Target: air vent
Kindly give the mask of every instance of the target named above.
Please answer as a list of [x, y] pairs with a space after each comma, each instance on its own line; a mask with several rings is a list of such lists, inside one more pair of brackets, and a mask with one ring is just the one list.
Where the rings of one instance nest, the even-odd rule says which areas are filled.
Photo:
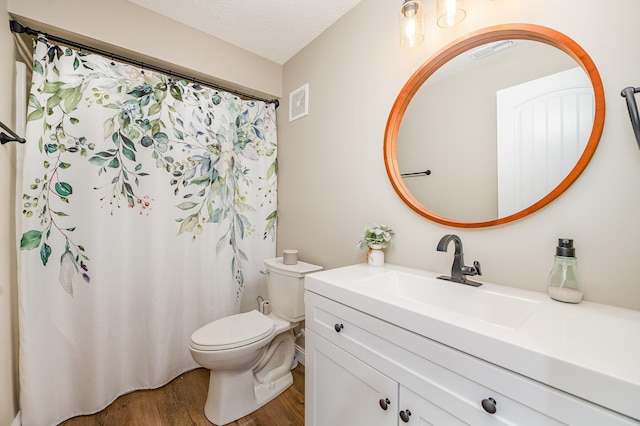
[[504, 40], [502, 41], [496, 42], [488, 45], [482, 46], [469, 52], [468, 55], [474, 60], [479, 60], [486, 57], [503, 50], [508, 48], [516, 44], [514, 40]]

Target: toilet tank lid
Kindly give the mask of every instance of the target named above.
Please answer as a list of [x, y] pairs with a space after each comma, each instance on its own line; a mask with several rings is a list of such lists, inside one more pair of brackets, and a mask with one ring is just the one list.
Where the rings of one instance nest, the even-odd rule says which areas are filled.
[[246, 345], [262, 339], [270, 335], [275, 330], [275, 323], [268, 317], [255, 310], [249, 312], [237, 314], [222, 318], [207, 324], [203, 326], [194, 332], [191, 337], [191, 346], [197, 349], [206, 350], [216, 350], [227, 349]]
[[269, 270], [275, 270], [284, 274], [294, 276], [300, 277], [305, 274], [322, 270], [322, 266], [315, 265], [300, 261], [293, 265], [287, 265], [283, 263], [283, 257], [276, 257], [278, 258], [266, 259], [263, 261]]

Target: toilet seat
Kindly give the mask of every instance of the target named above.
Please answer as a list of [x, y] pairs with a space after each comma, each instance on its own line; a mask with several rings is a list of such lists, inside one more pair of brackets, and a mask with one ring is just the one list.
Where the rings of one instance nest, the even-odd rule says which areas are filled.
[[228, 316], [212, 322], [205, 325], [194, 332], [191, 337], [191, 347], [198, 350], [207, 351], [215, 351], [236, 348], [256, 342], [265, 338], [274, 333], [276, 324], [268, 317], [255, 310], [249, 312]]

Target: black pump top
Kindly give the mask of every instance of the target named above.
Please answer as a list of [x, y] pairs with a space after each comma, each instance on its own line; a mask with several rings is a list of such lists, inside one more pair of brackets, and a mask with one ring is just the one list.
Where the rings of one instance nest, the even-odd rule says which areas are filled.
[[575, 257], [575, 249], [573, 246], [573, 239], [562, 239], [562, 238], [558, 240], [558, 245], [556, 248], [556, 255], [566, 257]]

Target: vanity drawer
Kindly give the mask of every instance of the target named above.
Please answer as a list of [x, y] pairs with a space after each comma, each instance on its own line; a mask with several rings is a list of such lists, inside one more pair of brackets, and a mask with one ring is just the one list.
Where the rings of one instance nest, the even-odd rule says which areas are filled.
[[[636, 425], [640, 423], [591, 403], [486, 362], [394, 325], [311, 292], [306, 292], [306, 326], [328, 340], [437, 406], [469, 424], [478, 425], [608, 425]], [[490, 414], [483, 409], [482, 401], [490, 398], [496, 401], [496, 414]]]

